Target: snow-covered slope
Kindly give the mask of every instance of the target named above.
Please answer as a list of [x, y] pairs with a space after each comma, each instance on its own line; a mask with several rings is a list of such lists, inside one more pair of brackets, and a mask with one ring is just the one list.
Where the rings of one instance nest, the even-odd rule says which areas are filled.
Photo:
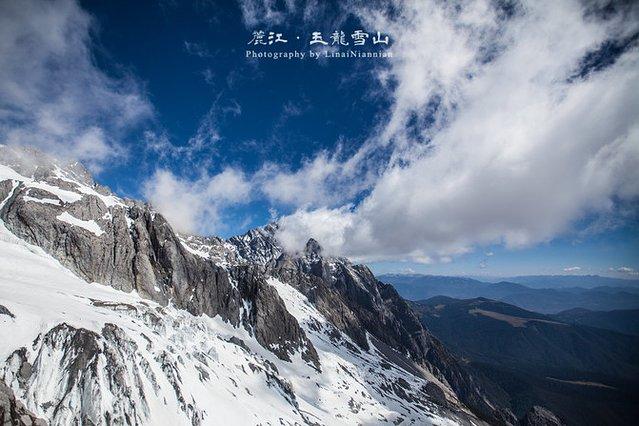
[[311, 239], [305, 253], [293, 256], [284, 253], [275, 238], [276, 224], [228, 240], [175, 234], [164, 218], [142, 203], [121, 199], [95, 183], [81, 165], [63, 165], [37, 153], [0, 147], [0, 418], [7, 412], [3, 401], [20, 401], [31, 414], [54, 424], [205, 424], [481, 424], [466, 406], [466, 402], [486, 416], [497, 410], [472, 377], [425, 331], [395, 290], [376, 281], [367, 268], [351, 264], [345, 259], [322, 258], [320, 247]]

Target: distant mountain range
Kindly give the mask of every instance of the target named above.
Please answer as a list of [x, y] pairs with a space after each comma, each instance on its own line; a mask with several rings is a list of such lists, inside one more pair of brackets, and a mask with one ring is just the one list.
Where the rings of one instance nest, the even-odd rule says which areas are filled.
[[[563, 277], [553, 276], [548, 277], [548, 288], [532, 288], [527, 285], [508, 281], [494, 283], [480, 281], [472, 278], [426, 275], [385, 274], [378, 277], [380, 281], [392, 284], [401, 296], [409, 300], [422, 300], [437, 296], [445, 296], [463, 299], [481, 297], [497, 300], [540, 313], [552, 314], [571, 309], [580, 308], [596, 311], [639, 309], [639, 287], [632, 284], [635, 280], [625, 280], [598, 276], [600, 284], [616, 284], [617, 286], [604, 285], [590, 288], [597, 280], [594, 276], [586, 277], [586, 287], [566, 287], [567, 283], [575, 281], [576, 276]], [[535, 286], [542, 285], [542, 276], [536, 277], [519, 277], [519, 281], [529, 281]], [[562, 282], [564, 284], [557, 284], [556, 288], [552, 288], [553, 283]]]
[[439, 296], [426, 300], [411, 303], [413, 308], [426, 328], [473, 368], [483, 373], [510, 395], [513, 409], [517, 415], [526, 412], [534, 405], [547, 407], [567, 424], [632, 424], [639, 414], [636, 387], [639, 383], [639, 337], [626, 335], [607, 330], [563, 322], [555, 316], [548, 316], [525, 310], [512, 305], [483, 298], [461, 300]]
[[530, 275], [528, 276], [521, 276], [509, 277], [493, 280], [479, 280], [484, 281], [491, 281], [499, 282], [504, 281], [516, 283], [524, 285], [530, 288], [569, 288], [576, 287], [585, 288], [608, 287], [616, 287], [633, 288], [639, 292], [639, 280], [635, 279], [627, 279], [601, 276], [597, 275]]
[[625, 310], [601, 311], [593, 311], [581, 308], [576, 308], [553, 315], [554, 318], [567, 323], [591, 326], [615, 331], [626, 334], [635, 335], [639, 335], [639, 309]]

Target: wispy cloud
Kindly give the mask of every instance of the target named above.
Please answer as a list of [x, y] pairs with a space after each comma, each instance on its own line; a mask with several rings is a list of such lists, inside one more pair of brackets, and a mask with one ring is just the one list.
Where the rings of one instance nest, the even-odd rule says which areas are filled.
[[275, 0], [240, 0], [239, 3], [245, 25], [250, 28], [260, 24], [265, 23], [277, 25], [282, 23], [288, 14], [295, 11], [296, 2], [293, 0], [288, 0], [279, 6]]
[[153, 114], [153, 107], [147, 99], [142, 86], [131, 75], [109, 76], [98, 68], [93, 62], [91, 32], [94, 24], [93, 19], [73, 0], [38, 1], [32, 0], [17, 1], [9, 0], [0, 3], [0, 93], [0, 141], [9, 144], [27, 144], [55, 154], [80, 159], [95, 170], [114, 157], [125, 155], [126, 150], [120, 140]]
[[215, 75], [214, 71], [209, 68], [207, 68], [202, 71], [202, 75], [204, 79], [205, 82], [210, 85], [214, 85], [215, 81]]
[[324, 151], [303, 163], [301, 167], [295, 170], [291, 170], [285, 166], [273, 163], [266, 163], [256, 175], [256, 180], [260, 183], [261, 191], [271, 202], [284, 204], [289, 206], [309, 208], [318, 207], [333, 207], [348, 201], [367, 186], [369, 182], [368, 175], [353, 162], [341, 160], [339, 148], [336, 152], [331, 153]]
[[[217, 155], [217, 143], [223, 139], [220, 128], [223, 122], [229, 117], [236, 117], [242, 114], [241, 105], [233, 99], [222, 99], [222, 95], [218, 95], [210, 108], [201, 118], [191, 137], [184, 143], [176, 143], [163, 129], [146, 130], [143, 134], [144, 145], [146, 150], [156, 155], [162, 160], [169, 160], [193, 167], [205, 168], [211, 161], [213, 156]], [[157, 166], [161, 168], [162, 164]]]
[[214, 56], [210, 52], [205, 44], [196, 42], [191, 42], [184, 40], [184, 49], [188, 54], [202, 58], [210, 58]]
[[245, 26], [251, 29], [260, 26], [266, 26], [289, 25], [294, 21], [303, 25], [326, 25], [330, 27], [339, 28], [341, 23], [349, 16], [350, 2], [332, 2], [321, 0], [238, 0], [239, 5]]

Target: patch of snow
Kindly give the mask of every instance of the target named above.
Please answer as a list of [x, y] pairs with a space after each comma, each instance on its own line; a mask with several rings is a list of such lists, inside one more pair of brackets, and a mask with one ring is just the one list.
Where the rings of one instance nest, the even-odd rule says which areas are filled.
[[66, 211], [55, 217], [59, 220], [74, 226], [80, 227], [92, 233], [98, 237], [105, 233], [94, 220], [87, 221], [76, 218], [67, 212]]
[[181, 237], [179, 237], [180, 242], [182, 246], [183, 247], [189, 252], [197, 256], [201, 257], [205, 259], [209, 259], [210, 257], [208, 251], [204, 251], [203, 246], [201, 246], [197, 248], [192, 246], [192, 243], [190, 243], [186, 241]]
[[[421, 412], [407, 409], [406, 402], [385, 390], [402, 380], [410, 384], [408, 392], [416, 391], [426, 384], [427, 380], [412, 375], [393, 365], [385, 369], [380, 364], [380, 354], [371, 343], [371, 352], [355, 352], [349, 349], [357, 345], [343, 333], [339, 339], [334, 339], [336, 329], [300, 291], [274, 278], [270, 278], [266, 281], [274, 287], [285, 303], [287, 309], [298, 321], [318, 352], [322, 368], [321, 374], [307, 372], [300, 369], [299, 361], [284, 370], [286, 376], [290, 378], [300, 402], [300, 408], [316, 415], [320, 422], [326, 422], [326, 414], [318, 412], [318, 407], [332, 415], [334, 419], [346, 419], [353, 424], [376, 424], [398, 422], [402, 419], [409, 420], [407, 424], [427, 424], [450, 425], [456, 424], [453, 420], [440, 417], [437, 406], [425, 404]], [[305, 375], [309, 376], [316, 386], [309, 387], [308, 380], [299, 380]]]
[[82, 199], [82, 195], [75, 192], [70, 191], [62, 189], [44, 182], [30, 180], [23, 183], [29, 187], [41, 189], [50, 193], [58, 197], [62, 201], [66, 203], [73, 203]]
[[60, 200], [56, 199], [46, 198], [42, 198], [42, 199], [29, 196], [24, 195], [26, 196], [21, 197], [26, 201], [29, 202], [34, 202], [44, 204], [49, 204], [56, 205], [60, 206]]
[[0, 180], [11, 179], [17, 181], [21, 181], [25, 186], [35, 188], [41, 189], [55, 195], [64, 202], [71, 203], [78, 201], [82, 198], [81, 194], [66, 190], [60, 188], [49, 184], [45, 182], [36, 181], [32, 178], [23, 176], [15, 171], [11, 168], [4, 165], [0, 165]]
[[67, 182], [71, 183], [75, 185], [77, 190], [81, 193], [94, 196], [100, 199], [107, 207], [111, 207], [116, 206], [126, 207], [120, 198], [113, 195], [104, 195], [98, 192], [94, 189], [76, 180], [69, 177], [68, 173], [59, 167], [55, 165], [54, 173], [58, 178]]

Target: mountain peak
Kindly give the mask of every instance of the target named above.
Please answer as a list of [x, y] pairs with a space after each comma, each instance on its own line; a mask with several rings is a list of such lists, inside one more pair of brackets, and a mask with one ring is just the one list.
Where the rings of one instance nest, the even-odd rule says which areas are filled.
[[306, 256], [319, 257], [321, 256], [322, 250], [322, 249], [320, 245], [315, 239], [311, 238], [307, 241], [305, 248], [304, 249], [304, 253]]

